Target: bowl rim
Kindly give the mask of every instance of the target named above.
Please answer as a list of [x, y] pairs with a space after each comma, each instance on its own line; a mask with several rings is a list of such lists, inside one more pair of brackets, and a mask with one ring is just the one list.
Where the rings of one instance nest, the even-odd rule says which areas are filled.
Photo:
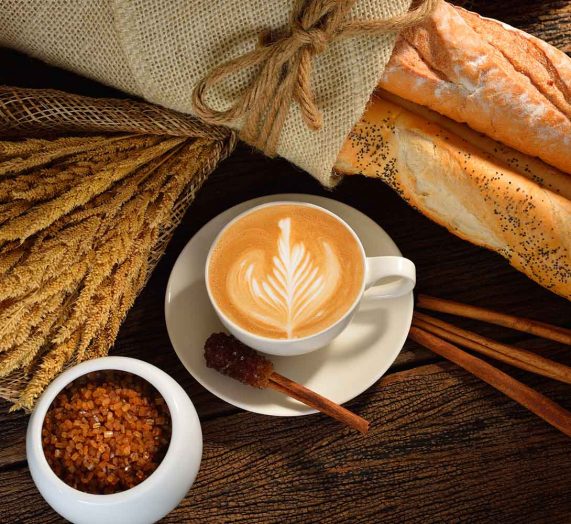
[[[181, 392], [188, 397], [180, 385], [171, 377], [156, 366], [135, 358], [119, 356], [107, 356], [83, 362], [70, 368], [57, 377], [46, 389], [37, 402], [29, 422], [29, 431], [26, 441], [28, 462], [32, 453], [37, 460], [35, 465], [47, 481], [53, 484], [61, 496], [74, 498], [88, 504], [92, 503], [113, 505], [129, 499], [143, 495], [169, 475], [169, 470], [177, 465], [177, 452], [186, 443], [179, 431], [180, 424], [181, 406], [176, 397]], [[114, 494], [95, 494], [84, 492], [70, 486], [57, 476], [47, 461], [43, 448], [41, 435], [45, 416], [55, 397], [69, 384], [85, 374], [102, 370], [123, 371], [136, 375], [150, 383], [163, 397], [169, 409], [171, 420], [171, 435], [166, 453], [156, 470], [142, 482], [129, 489]], [[200, 449], [199, 457], [202, 457], [202, 433], [199, 419], [193, 404], [189, 399], [198, 432]], [[31, 443], [31, 449], [27, 448]]]

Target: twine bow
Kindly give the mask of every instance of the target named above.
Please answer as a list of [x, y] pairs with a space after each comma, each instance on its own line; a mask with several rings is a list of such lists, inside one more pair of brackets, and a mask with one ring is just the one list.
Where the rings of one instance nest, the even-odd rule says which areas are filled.
[[[333, 40], [365, 35], [377, 36], [390, 32], [398, 31], [417, 24], [429, 15], [440, 0], [420, 0], [415, 8], [403, 14], [384, 20], [348, 20], [348, 15], [356, 0], [298, 0], [291, 17], [289, 27], [283, 32], [268, 32], [261, 35], [258, 48], [216, 67], [198, 83], [193, 92], [193, 103], [196, 114], [209, 123], [225, 125], [240, 118], [244, 118], [240, 138], [271, 156], [275, 154], [281, 131], [291, 104], [294, 100], [300, 105], [302, 118], [311, 130], [320, 130], [323, 124], [322, 114], [316, 104], [311, 84], [312, 57], [325, 51]], [[223, 79], [241, 70], [256, 67], [259, 73], [228, 109], [220, 111], [211, 108], [205, 100], [208, 90]]]

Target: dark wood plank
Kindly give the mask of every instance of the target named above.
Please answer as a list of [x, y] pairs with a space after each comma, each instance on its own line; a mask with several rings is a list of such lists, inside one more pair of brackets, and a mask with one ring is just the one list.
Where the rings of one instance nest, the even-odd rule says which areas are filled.
[[0, 522], [7, 523], [26, 523], [30, 522], [46, 524], [57, 523], [63, 523], [67, 521], [54, 512], [51, 508], [38, 493], [26, 466], [19, 469], [4, 471], [0, 474], [0, 491], [2, 499], [2, 504], [0, 504]]
[[567, 0], [504, 0], [500, 2], [487, 0], [452, 0], [452, 2], [487, 17], [498, 19], [544, 40], [565, 52], [571, 53], [571, 3]]
[[22, 412], [8, 413], [10, 404], [3, 400], [0, 400], [0, 419], [1, 423], [0, 430], [0, 471], [16, 464], [23, 462], [25, 459], [25, 441], [28, 416]]
[[[186, 390], [196, 407], [202, 423], [206, 423], [215, 418], [227, 416], [242, 412], [211, 394], [199, 385], [180, 365], [173, 351], [165, 349], [154, 355], [148, 353], [143, 355], [131, 348], [115, 353], [148, 361], [169, 372]], [[2, 425], [2, 437], [0, 447], [0, 470], [9, 469], [15, 465], [22, 465], [25, 461], [25, 437], [28, 415], [23, 412], [8, 413], [9, 406], [7, 402], [0, 400], [0, 418]], [[362, 395], [366, 397], [384, 384], [394, 374], [410, 378], [410, 375], [401, 375], [399, 370], [418, 367], [421, 359], [430, 362], [441, 361], [439, 357], [409, 340], [394, 366], [380, 382]], [[517, 346], [537, 353], [565, 364], [571, 366], [571, 353], [567, 347], [539, 338], [527, 338], [516, 341]], [[532, 383], [536, 377], [530, 373], [516, 371], [526, 381]], [[489, 360], [507, 373], [515, 373], [511, 367]], [[464, 326], [469, 322], [462, 322]]]
[[[201, 516], [231, 522], [275, 522], [279, 520], [319, 522], [429, 522], [472, 521], [563, 522], [570, 516], [571, 508], [567, 492], [571, 482], [565, 470], [571, 460], [569, 440], [530, 420], [522, 411], [513, 419], [514, 410], [502, 398], [491, 407], [487, 397], [495, 395], [487, 387], [445, 366], [429, 366], [389, 377], [378, 391], [365, 401], [353, 403], [354, 409], [371, 418], [377, 424], [368, 438], [359, 437], [348, 431], [336, 432], [333, 422], [316, 420], [270, 421], [240, 415], [206, 425], [205, 440], [210, 443], [207, 453], [215, 452], [201, 474], [194, 490], [181, 507], [165, 520], [174, 523], [182, 517], [199, 520]], [[212, 504], [212, 486], [227, 487], [217, 505]], [[222, 466], [228, 460], [232, 460], [232, 475]], [[272, 431], [272, 439], [260, 440], [259, 435]], [[230, 455], [225, 451], [230, 445], [235, 451]]]
[[[348, 406], [372, 421], [372, 430], [366, 438], [320, 415], [284, 419], [241, 413], [206, 421], [204, 425], [204, 459], [197, 481], [182, 504], [166, 518], [164, 522], [305, 522], [453, 522], [457, 521], [544, 522], [567, 522], [571, 513], [571, 474], [571, 441], [483, 383], [448, 364], [426, 366], [392, 374]], [[17, 519], [23, 507], [30, 508], [25, 522], [57, 522], [56, 518], [40, 498], [25, 469], [0, 473], [0, 521], [9, 523]], [[571, 409], [571, 402], [564, 387], [538, 378], [531, 378], [530, 383]]]

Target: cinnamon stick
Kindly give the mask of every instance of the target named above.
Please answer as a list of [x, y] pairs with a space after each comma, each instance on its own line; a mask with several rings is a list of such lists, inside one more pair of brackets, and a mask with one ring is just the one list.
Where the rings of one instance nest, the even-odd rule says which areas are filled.
[[478, 352], [495, 359], [534, 373], [569, 384], [571, 384], [571, 368], [526, 350], [498, 342], [468, 330], [463, 329], [436, 318], [415, 311], [413, 319], [413, 325], [432, 333], [442, 338]]
[[463, 351], [454, 345], [428, 332], [417, 327], [412, 327], [408, 336], [413, 340], [466, 370], [484, 381], [529, 410], [566, 435], [571, 437], [571, 413], [560, 406], [542, 394], [520, 382], [482, 360]]
[[369, 425], [368, 421], [313, 391], [273, 371], [269, 378], [268, 387], [287, 395], [301, 402], [306, 405], [315, 409], [359, 431], [364, 434], [368, 432]]
[[534, 320], [515, 316], [479, 307], [464, 304], [457, 302], [424, 295], [419, 295], [417, 299], [417, 307], [434, 311], [442, 312], [483, 321], [528, 333], [547, 339], [562, 343], [567, 345], [571, 345], [571, 330]]

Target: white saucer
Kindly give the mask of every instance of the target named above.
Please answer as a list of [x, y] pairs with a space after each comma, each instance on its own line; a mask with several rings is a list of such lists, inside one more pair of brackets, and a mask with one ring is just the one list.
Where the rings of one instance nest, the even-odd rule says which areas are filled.
[[[323, 207], [342, 217], [358, 234], [368, 256], [393, 255], [401, 254], [394, 242], [374, 221], [355, 209], [334, 200], [305, 194], [282, 194], [254, 199], [240, 204], [220, 214], [208, 223], [188, 242], [175, 263], [168, 282], [165, 300], [165, 314], [168, 333], [178, 357], [192, 376], [209, 391], [233, 405], [255, 413], [279, 416], [295, 416], [316, 412], [294, 400], [272, 391], [251, 388], [206, 367], [203, 355], [204, 343], [210, 334], [224, 330], [209, 302], [204, 281], [204, 267], [210, 245], [223, 226], [240, 213], [259, 204], [280, 200], [306, 201]], [[347, 329], [328, 346], [312, 353], [293, 357], [268, 356], [274, 364], [276, 371], [340, 404], [351, 400], [375, 383], [393, 363], [403, 346], [411, 324], [413, 309], [413, 294], [382, 300], [364, 300]]]

